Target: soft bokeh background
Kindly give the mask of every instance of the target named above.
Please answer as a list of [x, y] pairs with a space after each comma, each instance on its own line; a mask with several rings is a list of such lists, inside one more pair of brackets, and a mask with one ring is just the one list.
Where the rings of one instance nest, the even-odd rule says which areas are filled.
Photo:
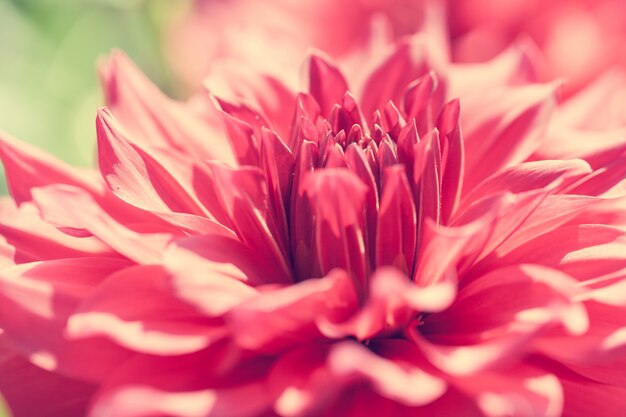
[[[116, 47], [125, 50], [141, 68], [169, 94], [178, 96], [177, 83], [165, 65], [161, 45], [166, 28], [186, 11], [190, 2], [183, 0], [0, 0], [0, 130], [20, 139], [34, 144], [75, 165], [90, 165], [94, 158], [95, 132], [94, 126], [95, 110], [103, 104], [95, 69], [97, 59]], [[0, 193], [7, 193], [3, 176], [0, 180]]]

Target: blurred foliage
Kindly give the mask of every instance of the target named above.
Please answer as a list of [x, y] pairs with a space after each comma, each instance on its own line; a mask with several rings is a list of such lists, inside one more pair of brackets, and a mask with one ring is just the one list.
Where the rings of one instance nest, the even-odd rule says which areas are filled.
[[[160, 46], [165, 27], [188, 7], [188, 2], [180, 0], [0, 0], [0, 130], [20, 139], [34, 144], [75, 165], [91, 165], [94, 159], [95, 131], [94, 126], [95, 110], [103, 104], [95, 68], [97, 60], [114, 48], [122, 49], [156, 82], [168, 93], [176, 95], [175, 82], [166, 67]], [[2, 178], [0, 192], [7, 192]]]
[[0, 417], [9, 417], [9, 414], [6, 407], [4, 400], [0, 396]]

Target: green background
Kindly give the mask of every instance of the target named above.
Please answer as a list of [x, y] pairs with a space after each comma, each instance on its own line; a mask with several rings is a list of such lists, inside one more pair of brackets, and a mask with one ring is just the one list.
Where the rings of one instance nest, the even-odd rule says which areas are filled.
[[[176, 82], [167, 68], [161, 48], [162, 39], [169, 22], [175, 21], [189, 6], [189, 2], [178, 0], [0, 0], [0, 131], [36, 145], [73, 164], [86, 166], [93, 164], [95, 139], [94, 121], [96, 109], [103, 104], [95, 69], [96, 61], [114, 48], [122, 49], [155, 81], [168, 93], [176, 95]], [[0, 193], [7, 193], [4, 178], [0, 178]]]

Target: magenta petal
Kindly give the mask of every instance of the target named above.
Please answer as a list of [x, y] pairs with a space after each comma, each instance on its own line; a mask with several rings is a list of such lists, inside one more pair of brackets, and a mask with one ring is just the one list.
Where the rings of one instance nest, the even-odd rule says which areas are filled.
[[4, 345], [0, 354], [0, 390], [10, 406], [11, 417], [84, 417], [88, 402], [95, 389], [93, 385], [68, 378], [39, 368], [20, 357], [4, 351]]
[[215, 197], [203, 199], [210, 212], [215, 212], [217, 218], [227, 218], [229, 226], [243, 243], [255, 249], [281, 270], [279, 280], [289, 281], [291, 277], [290, 266], [288, 262], [287, 245], [286, 241], [282, 239], [280, 217], [272, 210], [269, 197], [270, 193], [266, 179], [262, 171], [255, 167], [248, 167], [232, 168], [219, 163], [207, 162], [206, 167], [201, 170], [197, 171], [196, 189], [205, 188], [206, 197]]
[[333, 106], [342, 102], [344, 95], [348, 90], [348, 85], [341, 72], [329, 59], [316, 53], [311, 55], [308, 60], [308, 83], [309, 92], [316, 100], [320, 107], [322, 113], [325, 117], [329, 117]]
[[361, 180], [355, 175], [346, 169], [325, 169], [309, 174], [305, 179], [302, 185], [309, 199], [315, 215], [315, 225], [314, 234], [316, 255], [323, 274], [327, 274], [334, 268], [341, 268], [353, 275], [362, 290], [366, 282], [366, 278], [370, 267], [364, 247], [364, 218], [363, 214], [367, 189]]
[[89, 417], [145, 417], [164, 416], [191, 417], [219, 417], [227, 415], [234, 417], [254, 417], [268, 408], [268, 401], [265, 388], [262, 384], [250, 384], [229, 388], [222, 388], [185, 392], [170, 392], [148, 386], [134, 385], [123, 386], [116, 389], [111, 389], [99, 398], [97, 403], [92, 407]]
[[626, 396], [626, 388], [596, 383], [577, 376], [562, 379], [562, 383], [565, 397], [563, 415], [567, 417], [586, 417], [590, 416], [599, 417], [613, 417], [618, 415], [624, 411], [624, 399]]
[[512, 265], [522, 262], [532, 262], [560, 270], [574, 277], [582, 280], [596, 278], [600, 276], [620, 270], [626, 267], [626, 235], [621, 228], [602, 225], [579, 225], [575, 224], [558, 228], [528, 241], [507, 253], [489, 261], [490, 268], [506, 265]]
[[440, 133], [442, 161], [441, 199], [442, 221], [446, 225], [458, 207], [460, 201], [463, 184], [463, 179], [465, 172], [465, 153], [459, 118], [460, 114], [459, 100], [453, 100], [444, 106], [439, 116], [437, 123], [437, 127]]
[[390, 52], [369, 75], [368, 79], [364, 82], [361, 93], [361, 108], [368, 121], [376, 110], [383, 108], [384, 104], [390, 101], [398, 103], [407, 86], [413, 81], [427, 73], [429, 69], [427, 61], [425, 45], [419, 37], [415, 36], [396, 43]]
[[321, 317], [317, 322], [318, 327], [323, 334], [329, 337], [337, 338], [352, 336], [359, 340], [366, 340], [377, 335], [392, 334], [406, 325], [413, 317], [415, 311], [428, 312], [438, 312], [447, 308], [452, 302], [456, 294], [455, 282], [449, 279], [443, 279], [438, 283], [425, 287], [420, 287], [411, 282], [408, 277], [393, 267], [379, 268], [371, 277], [368, 295], [362, 307], [351, 316], [339, 321], [332, 321], [325, 317]]
[[204, 214], [202, 208], [190, 193], [191, 178], [182, 178], [180, 166], [184, 166], [185, 162], [177, 161], [170, 162], [169, 166], [162, 164], [172, 157], [163, 155], [160, 162], [136, 146], [132, 145], [122, 128], [107, 109], [99, 111], [97, 120], [98, 144], [98, 163], [103, 177], [113, 192], [123, 200], [145, 210], [159, 212], [167, 212], [172, 211], [200, 215]]
[[485, 417], [500, 417], [517, 416], [532, 417], [536, 416], [549, 417], [561, 417], [564, 405], [564, 392], [561, 382], [557, 376], [543, 370], [522, 364], [507, 370], [506, 374], [485, 372], [472, 377], [450, 381], [453, 385], [466, 395], [473, 398]]
[[381, 204], [377, 222], [376, 259], [376, 266], [392, 265], [406, 273], [412, 270], [415, 257], [417, 230], [415, 208], [409, 183], [403, 168], [397, 165], [384, 170]]
[[587, 163], [581, 160], [562, 161], [558, 160], [547, 160], [543, 161], [529, 162], [516, 165], [498, 172], [483, 181], [463, 198], [463, 205], [468, 205], [479, 198], [503, 192], [519, 193], [539, 189], [553, 190], [555, 191], [564, 189], [589, 174], [591, 169]]

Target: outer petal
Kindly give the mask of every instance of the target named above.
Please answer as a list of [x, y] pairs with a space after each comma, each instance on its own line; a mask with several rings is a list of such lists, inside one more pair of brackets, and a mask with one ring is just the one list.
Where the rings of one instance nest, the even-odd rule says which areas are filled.
[[403, 93], [411, 82], [426, 74], [430, 70], [427, 58], [426, 47], [422, 38], [415, 36], [398, 41], [389, 52], [373, 70], [363, 85], [361, 92], [361, 107], [367, 120], [371, 117], [376, 110], [381, 109], [389, 101], [399, 103]]
[[133, 136], [143, 143], [157, 147], [172, 148], [183, 152], [191, 158], [206, 159], [216, 159], [231, 164], [235, 162], [233, 154], [225, 135], [217, 126], [216, 121], [210, 122], [203, 120], [183, 105], [169, 100], [152, 84], [145, 77], [123, 53], [115, 52], [101, 65], [100, 73], [107, 104], [112, 111], [133, 134]]
[[178, 299], [174, 293], [168, 276], [161, 266], [136, 266], [113, 274], [82, 302], [78, 310], [69, 318], [66, 333], [71, 339], [79, 339], [100, 336], [108, 337], [115, 342], [133, 351], [159, 355], [176, 355], [189, 353], [202, 349], [222, 337], [225, 332], [220, 323], [201, 316], [194, 308]]
[[392, 267], [378, 269], [371, 277], [369, 290], [367, 298], [362, 307], [351, 316], [343, 320], [330, 320], [326, 317], [320, 317], [317, 321], [318, 327], [326, 336], [337, 338], [352, 336], [359, 340], [366, 340], [370, 338], [387, 334], [393, 334], [409, 323], [416, 311], [429, 312], [435, 312], [443, 310], [451, 304], [456, 293], [455, 283], [453, 279], [442, 279], [438, 282], [424, 287], [418, 286], [411, 282], [407, 276]]
[[569, 375], [561, 380], [564, 392], [564, 404], [563, 417], [585, 417], [589, 416], [600, 417], [611, 417], [616, 416], [623, 412], [624, 406], [624, 399], [626, 395], [626, 388], [596, 383], [587, 379], [574, 375]]
[[558, 377], [545, 371], [522, 364], [511, 369], [504, 373], [484, 373], [471, 377], [451, 381], [451, 383], [468, 396], [473, 398], [485, 417], [506, 417], [510, 416], [523, 417], [560, 417], [564, 406], [564, 393]]
[[488, 176], [501, 169], [526, 160], [537, 148], [547, 126], [547, 121], [556, 104], [555, 85], [532, 85], [508, 89], [501, 89], [476, 103], [466, 104], [465, 108], [478, 108], [481, 112], [474, 114], [469, 111], [464, 112], [462, 122], [464, 129], [466, 160], [465, 192], [469, 191]]
[[176, 151], [169, 150], [165, 151], [140, 147], [131, 143], [121, 127], [106, 108], [99, 112], [96, 124], [98, 133], [98, 160], [101, 173], [112, 193], [133, 207], [141, 209], [143, 217], [158, 216], [153, 222], [160, 223], [162, 219], [174, 226], [182, 229], [189, 233], [219, 233], [228, 234], [233, 232], [216, 222], [216, 218], [203, 206], [193, 187], [194, 180], [194, 163]]
[[107, 257], [120, 257], [110, 247], [95, 237], [75, 237], [64, 233], [42, 220], [36, 208], [31, 203], [25, 203], [18, 209], [10, 199], [2, 199], [0, 203], [0, 231], [5, 247], [3, 251], [3, 263], [7, 265], [43, 260], [66, 258], [98, 256]]
[[533, 338], [537, 337], [539, 330], [562, 323], [569, 332], [579, 335], [588, 329], [587, 315], [581, 304], [570, 301], [576, 292], [574, 280], [557, 271], [530, 265], [521, 265], [489, 273], [479, 278], [459, 290], [459, 294], [453, 305], [444, 312], [428, 316], [413, 335], [414, 339], [434, 365], [453, 375], [467, 375], [516, 358], [528, 350]]
[[51, 186], [44, 188], [39, 188], [33, 191], [35, 202], [41, 211], [43, 217], [47, 222], [62, 227], [67, 227], [87, 230], [121, 254], [138, 263], [152, 264], [159, 261], [166, 246], [173, 237], [171, 233], [139, 233], [119, 223], [102, 210], [90, 196], [78, 189], [65, 186]]
[[0, 327], [5, 330], [7, 338], [11, 340], [24, 356], [28, 356], [31, 362], [49, 370], [90, 380], [101, 380], [108, 371], [127, 357], [128, 352], [104, 340], [96, 338], [80, 341], [69, 341], [64, 336], [64, 327], [68, 318], [86, 295], [108, 275], [128, 265], [128, 261], [102, 258], [85, 258], [79, 259], [57, 260], [20, 265], [3, 271], [0, 277]]
[[141, 417], [164, 416], [191, 417], [214, 417], [227, 415], [242, 417], [262, 415], [271, 405], [271, 399], [264, 381], [268, 368], [268, 361], [263, 359], [241, 360], [237, 358], [238, 352], [229, 345], [221, 345], [208, 350], [188, 355], [166, 357], [136, 356], [110, 374], [110, 378], [101, 387], [90, 407], [89, 417]]
[[18, 204], [31, 200], [30, 189], [55, 183], [73, 185], [84, 189], [95, 195], [103, 193], [104, 187], [98, 180], [94, 172], [80, 170], [67, 165], [63, 162], [28, 144], [22, 143], [7, 135], [0, 134], [0, 157], [2, 161], [9, 189], [13, 198]]
[[30, 417], [34, 416], [49, 417], [84, 417], [87, 403], [96, 388], [90, 384], [70, 379], [34, 366], [26, 360], [18, 356], [5, 351], [9, 346], [2, 346], [0, 356], [0, 388], [13, 417]]
[[495, 268], [507, 265], [513, 265], [522, 262], [529, 262], [543, 265], [560, 270], [580, 280], [594, 278], [623, 269], [626, 265], [626, 235], [620, 228], [602, 225], [572, 225], [561, 227], [530, 240], [507, 253], [494, 255], [484, 261], [482, 268]]

